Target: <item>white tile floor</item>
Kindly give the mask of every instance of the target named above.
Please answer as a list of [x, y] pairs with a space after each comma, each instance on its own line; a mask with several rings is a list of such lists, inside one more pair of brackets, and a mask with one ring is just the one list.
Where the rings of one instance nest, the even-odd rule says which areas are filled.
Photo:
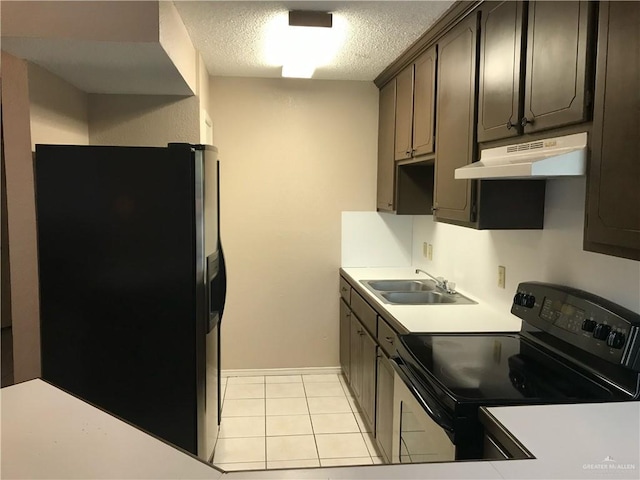
[[325, 375], [310, 375], [231, 377], [222, 379], [223, 405], [221, 425], [213, 463], [226, 471], [370, 464], [383, 462], [375, 448], [375, 441], [367, 430], [356, 403], [351, 396], [342, 376], [335, 374]]

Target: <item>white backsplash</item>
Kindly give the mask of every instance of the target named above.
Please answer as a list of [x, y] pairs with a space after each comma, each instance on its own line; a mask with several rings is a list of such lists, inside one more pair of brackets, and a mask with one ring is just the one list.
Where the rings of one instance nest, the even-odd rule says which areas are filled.
[[[487, 301], [494, 302], [497, 308], [509, 310], [519, 282], [532, 280], [560, 284], [585, 290], [608, 299], [640, 314], [640, 262], [584, 251], [582, 247], [584, 218], [585, 178], [547, 179], [544, 230], [479, 230], [434, 222], [431, 216], [402, 216], [372, 212], [342, 212], [342, 266], [358, 267], [412, 266], [423, 269], [436, 276], [443, 276], [456, 283], [458, 288]], [[506, 266], [506, 285], [504, 289], [498, 287], [498, 269], [499, 265]], [[433, 260], [429, 261], [423, 255], [423, 242], [433, 244]]]
[[[495, 302], [499, 308], [509, 309], [519, 282], [533, 280], [566, 285], [585, 290], [609, 299], [640, 314], [640, 262], [589, 252], [582, 250], [584, 217], [585, 177], [547, 180], [544, 230], [498, 230], [482, 231], [434, 222], [431, 216], [415, 216], [413, 224], [413, 264], [430, 272], [456, 282], [459, 288], [474, 294], [485, 300]], [[506, 289], [497, 287], [499, 265], [506, 266]], [[429, 261], [422, 255], [423, 241], [433, 244], [433, 260]]]
[[412, 226], [413, 217], [364, 211], [356, 212], [342, 212], [342, 259], [341, 266], [346, 267], [393, 267], [410, 266], [412, 258]]

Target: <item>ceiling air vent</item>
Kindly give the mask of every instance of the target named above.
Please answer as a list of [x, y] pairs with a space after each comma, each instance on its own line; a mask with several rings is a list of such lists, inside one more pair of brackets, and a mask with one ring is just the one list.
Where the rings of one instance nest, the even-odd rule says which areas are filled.
[[543, 141], [535, 141], [533, 142], [525, 143], [516, 145], [508, 146], [505, 153], [510, 153], [522, 151], [526, 151], [541, 148], [545, 145]]

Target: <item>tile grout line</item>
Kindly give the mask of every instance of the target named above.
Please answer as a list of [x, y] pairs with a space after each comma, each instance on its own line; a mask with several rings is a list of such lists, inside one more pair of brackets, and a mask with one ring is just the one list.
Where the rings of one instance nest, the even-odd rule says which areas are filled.
[[264, 466], [266, 471], [268, 468], [268, 462], [267, 458], [268, 458], [267, 435], [267, 430], [266, 432], [267, 427], [266, 423], [267, 413], [267, 408], [266, 385], [266, 376], [263, 376], [264, 400], [264, 429], [265, 427], [264, 434], [264, 455], [265, 461]]
[[307, 392], [306, 385], [304, 381], [304, 377], [302, 375], [301, 379], [302, 379], [303, 390], [305, 394], [305, 401], [307, 405], [308, 413], [309, 417], [309, 421], [311, 425], [312, 433], [314, 441], [315, 448], [318, 461], [318, 464], [321, 468], [321, 464], [318, 446], [315, 430], [312, 419], [311, 414]]

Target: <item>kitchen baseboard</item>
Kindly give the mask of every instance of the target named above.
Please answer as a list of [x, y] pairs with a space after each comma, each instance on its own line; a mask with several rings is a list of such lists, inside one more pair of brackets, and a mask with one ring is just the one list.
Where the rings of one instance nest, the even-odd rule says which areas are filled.
[[311, 375], [334, 374], [341, 374], [341, 367], [306, 367], [304, 368], [284, 368], [262, 369], [230, 369], [221, 371], [221, 377], [261, 376], [290, 375]]

